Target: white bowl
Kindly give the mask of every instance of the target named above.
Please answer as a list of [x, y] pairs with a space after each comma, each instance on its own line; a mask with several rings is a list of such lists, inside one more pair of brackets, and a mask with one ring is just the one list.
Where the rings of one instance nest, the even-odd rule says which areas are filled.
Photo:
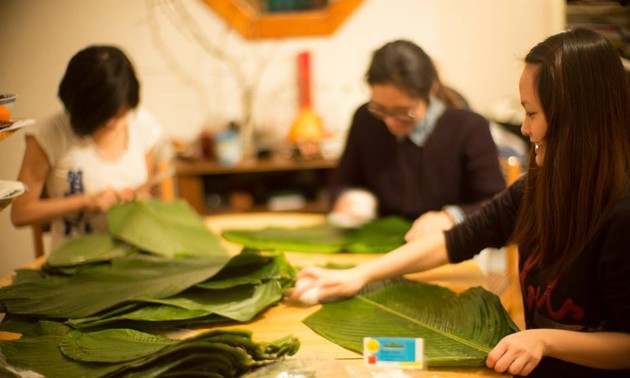
[[12, 112], [13, 106], [17, 98], [17, 95], [8, 93], [0, 93], [0, 106], [2, 106], [8, 109], [9, 113], [11, 113]]

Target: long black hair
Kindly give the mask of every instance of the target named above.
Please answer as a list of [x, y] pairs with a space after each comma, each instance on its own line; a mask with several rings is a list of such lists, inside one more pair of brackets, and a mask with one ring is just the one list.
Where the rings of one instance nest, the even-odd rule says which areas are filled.
[[540, 254], [542, 264], [550, 277], [558, 274], [573, 262], [602, 226], [606, 216], [628, 183], [630, 172], [630, 95], [625, 79], [624, 69], [618, 53], [606, 39], [595, 32], [584, 29], [575, 29], [553, 35], [531, 49], [525, 59], [526, 64], [537, 66], [536, 90], [547, 121], [544, 160], [542, 166], [537, 166], [532, 155], [528, 171], [525, 197], [518, 216], [514, 239], [520, 246]]

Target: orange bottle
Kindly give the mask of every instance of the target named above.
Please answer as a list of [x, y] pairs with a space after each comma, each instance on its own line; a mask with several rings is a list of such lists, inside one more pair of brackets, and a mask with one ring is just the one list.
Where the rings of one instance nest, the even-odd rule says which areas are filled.
[[298, 54], [297, 62], [299, 105], [298, 113], [289, 131], [288, 140], [294, 144], [307, 143], [313, 143], [318, 144], [326, 135], [321, 118], [312, 107], [311, 90], [311, 79], [310, 56], [309, 52], [304, 51]]

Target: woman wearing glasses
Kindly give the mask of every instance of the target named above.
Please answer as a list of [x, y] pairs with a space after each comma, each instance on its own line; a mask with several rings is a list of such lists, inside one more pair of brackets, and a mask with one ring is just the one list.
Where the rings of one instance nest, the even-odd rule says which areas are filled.
[[478, 209], [481, 204], [506, 187], [499, 165], [497, 149], [491, 137], [488, 120], [465, 108], [465, 103], [441, 83], [431, 59], [420, 47], [409, 41], [398, 40], [386, 44], [375, 52], [366, 76], [371, 92], [371, 101], [358, 108], [354, 115], [343, 155], [332, 179], [333, 208], [331, 213], [332, 219], [351, 218], [365, 210], [356, 202], [358, 189], [365, 190], [376, 197], [379, 216], [399, 215], [416, 221], [406, 236], [408, 241], [428, 232], [447, 229]]

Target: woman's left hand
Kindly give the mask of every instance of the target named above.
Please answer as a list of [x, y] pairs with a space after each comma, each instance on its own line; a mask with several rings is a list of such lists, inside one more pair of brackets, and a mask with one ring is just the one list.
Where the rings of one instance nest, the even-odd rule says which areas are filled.
[[541, 330], [524, 330], [504, 337], [492, 350], [489, 354], [486, 363], [487, 366], [499, 373], [506, 372], [513, 375], [527, 376], [536, 367], [544, 355], [545, 349], [545, 344], [542, 337]]

